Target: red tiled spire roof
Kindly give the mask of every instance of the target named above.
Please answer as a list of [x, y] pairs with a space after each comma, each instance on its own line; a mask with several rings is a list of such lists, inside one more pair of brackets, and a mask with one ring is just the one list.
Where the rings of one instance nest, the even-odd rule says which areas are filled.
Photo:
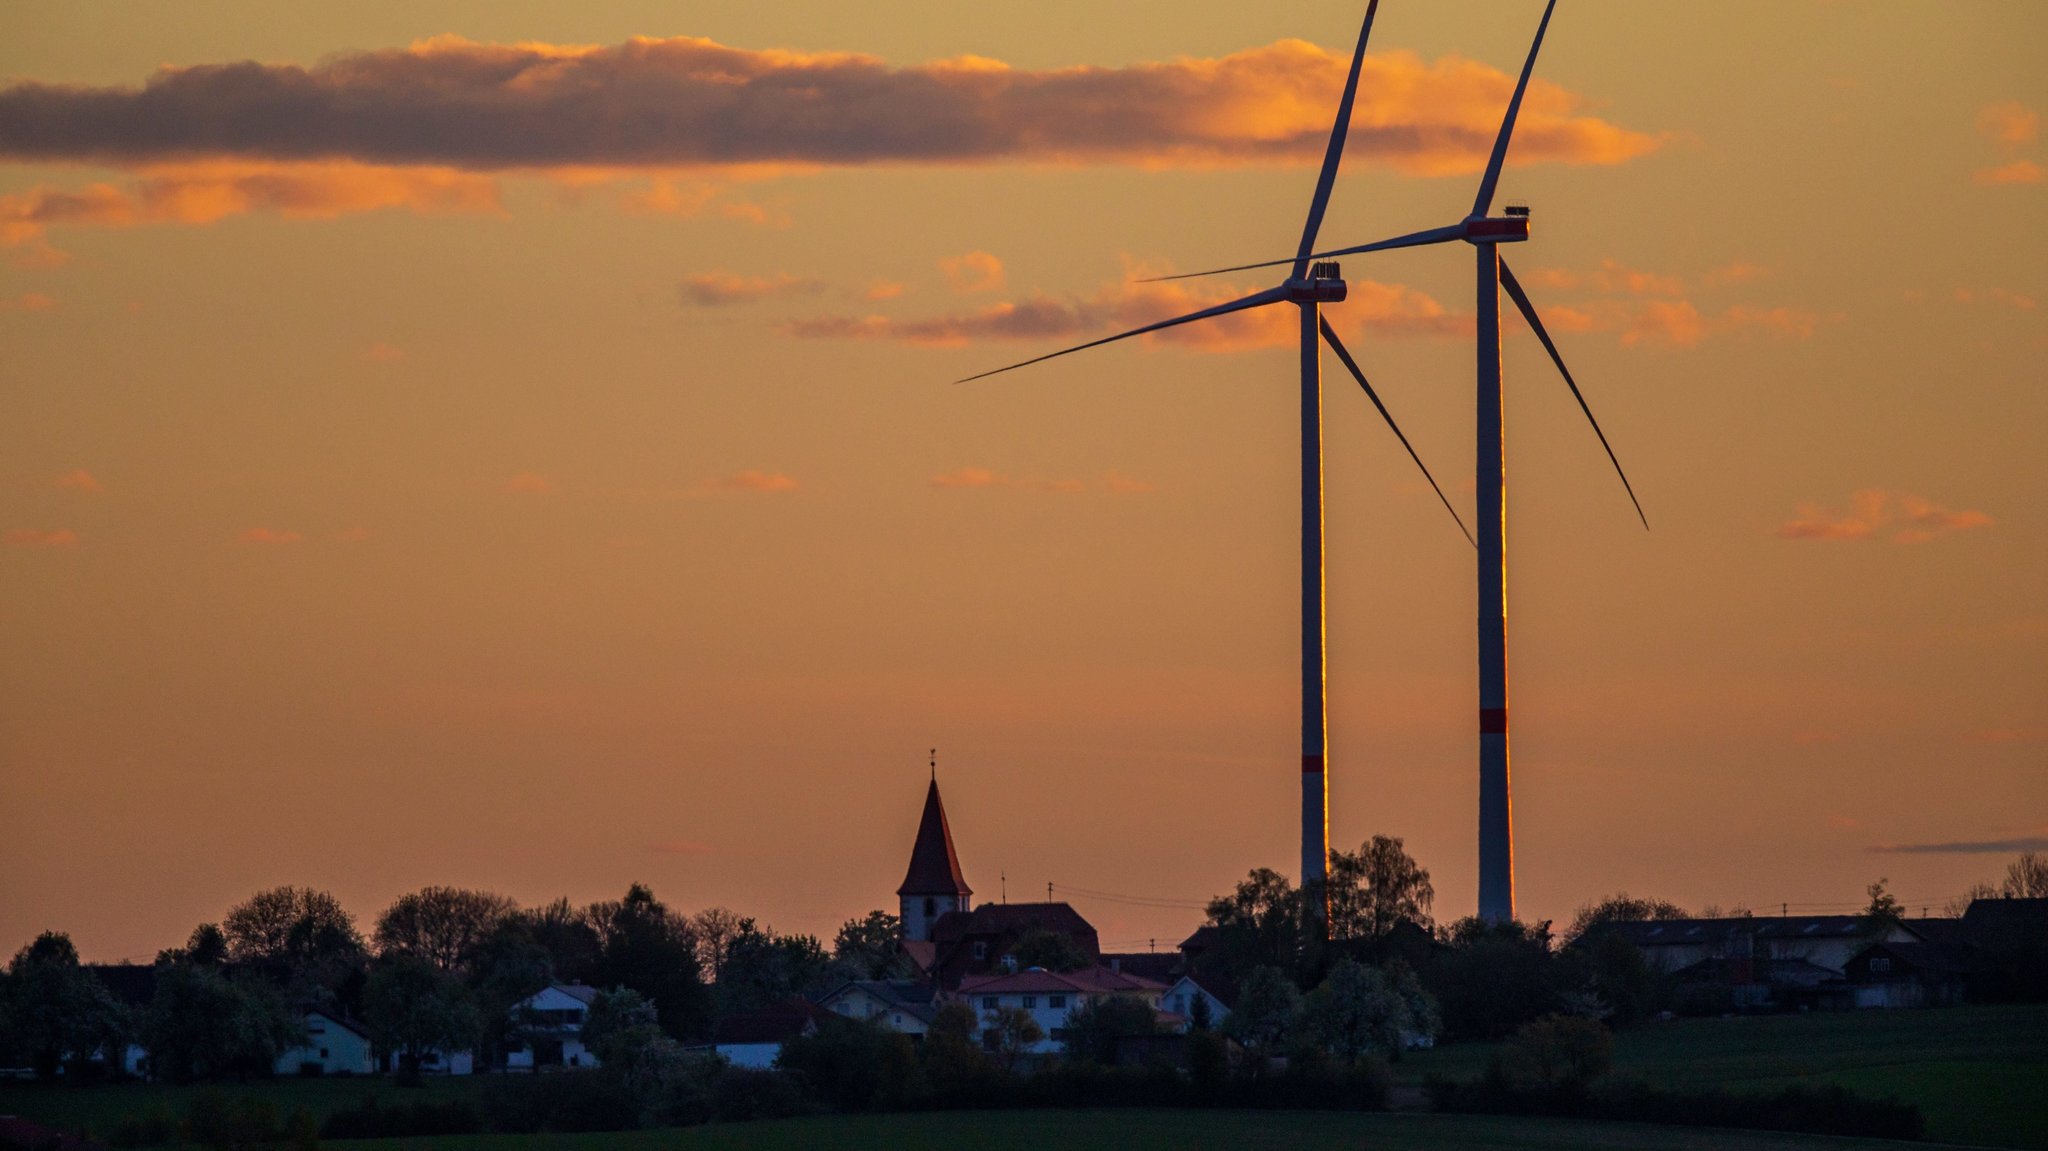
[[934, 778], [929, 787], [906, 878], [898, 890], [899, 896], [956, 895], [963, 898], [972, 894], [964, 879], [951, 836], [948, 823]]

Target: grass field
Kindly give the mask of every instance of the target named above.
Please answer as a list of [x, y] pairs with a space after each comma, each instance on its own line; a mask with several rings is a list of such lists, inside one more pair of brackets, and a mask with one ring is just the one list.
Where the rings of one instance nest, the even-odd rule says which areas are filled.
[[[1615, 1071], [1666, 1087], [1769, 1090], [1793, 1083], [1833, 1082], [1873, 1096], [1892, 1096], [1918, 1105], [1928, 1120], [1928, 1139], [1960, 1144], [2048, 1149], [2048, 1005], [1679, 1021], [1630, 1028], [1616, 1037]], [[1343, 1147], [1365, 1151], [1427, 1147], [1733, 1149], [1898, 1147], [1877, 1141], [1825, 1140], [1715, 1130], [1398, 1114], [1051, 1111], [836, 1118], [597, 1136], [487, 1136], [337, 1144], [360, 1151], [437, 1147], [514, 1151], [664, 1148], [699, 1151], [746, 1147], [892, 1148], [992, 1151], [1053, 1146], [1138, 1151], [1151, 1149]], [[182, 1117], [201, 1088], [129, 1084], [84, 1089], [0, 1084], [0, 1114], [15, 1113], [65, 1130], [107, 1133], [123, 1117], [151, 1113]], [[369, 1097], [406, 1102], [471, 1097], [487, 1085], [480, 1079], [435, 1079], [418, 1089], [399, 1089], [380, 1079], [283, 1080], [213, 1088], [229, 1096], [266, 1098], [283, 1118], [302, 1108], [318, 1119]], [[1397, 1078], [1414, 1085], [1431, 1072], [1456, 1077], [1478, 1076], [1496, 1049], [1489, 1045], [1456, 1045], [1411, 1055], [1396, 1066]]]
[[984, 1112], [820, 1118], [609, 1135], [557, 1136], [488, 1136], [343, 1144], [352, 1151], [430, 1151], [739, 1151], [1067, 1151], [1597, 1151], [1894, 1151], [1919, 1144], [1639, 1125], [1413, 1114], [1273, 1113], [1165, 1111], [1046, 1111], [1038, 1112]]
[[[1672, 1088], [1774, 1089], [1796, 1083], [1835, 1083], [1872, 1096], [1890, 1096], [1918, 1105], [1927, 1121], [1929, 1139], [2012, 1147], [2048, 1148], [2048, 1004], [1909, 1011], [1869, 1011], [1651, 1023], [1622, 1031], [1616, 1038], [1614, 1072]], [[1397, 1066], [1397, 1078], [1415, 1084], [1431, 1072], [1461, 1078], [1481, 1075], [1496, 1047], [1466, 1043], [1411, 1055]]]

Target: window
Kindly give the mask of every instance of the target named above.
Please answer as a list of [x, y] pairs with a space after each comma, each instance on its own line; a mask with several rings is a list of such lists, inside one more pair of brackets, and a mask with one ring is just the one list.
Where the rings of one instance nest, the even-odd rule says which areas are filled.
[[1067, 997], [1064, 995], [1054, 995], [1048, 997], [1048, 1007], [1055, 1009], [1064, 1009], [1067, 1004]]
[[320, 1059], [325, 1060], [329, 1058], [329, 1049], [325, 1048], [319, 1048], [319, 1055]]
[[984, 941], [976, 941], [973, 946], [973, 955], [975, 960], [980, 961], [987, 959], [987, 943]]
[[1036, 996], [1021, 996], [1021, 1006], [1027, 1010], [1036, 1008]]
[[1869, 969], [1873, 974], [1888, 973], [1891, 968], [1891, 962], [1889, 958], [1879, 957], [1873, 957], [1869, 963]]
[[989, 1010], [995, 1010], [999, 1008], [999, 997], [993, 996], [988, 996], [983, 999], [982, 1004], [984, 1009]]
[[923, 902], [923, 914], [925, 918], [929, 919], [934, 917], [936, 913], [936, 902], [934, 898], [926, 897]]

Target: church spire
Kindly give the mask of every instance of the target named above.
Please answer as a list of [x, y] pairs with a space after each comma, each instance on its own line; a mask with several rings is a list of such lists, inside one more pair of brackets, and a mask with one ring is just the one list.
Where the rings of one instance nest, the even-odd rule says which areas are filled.
[[899, 896], [950, 896], [962, 899], [972, 894], [962, 873], [935, 778], [935, 763], [906, 877], [898, 891]]

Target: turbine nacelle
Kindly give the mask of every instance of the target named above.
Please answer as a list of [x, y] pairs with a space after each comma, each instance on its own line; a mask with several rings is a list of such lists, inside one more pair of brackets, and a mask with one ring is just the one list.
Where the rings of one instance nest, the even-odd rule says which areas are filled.
[[1526, 241], [1529, 237], [1529, 219], [1526, 209], [1518, 213], [1510, 207], [1505, 215], [1498, 217], [1470, 216], [1461, 222], [1462, 234], [1459, 238], [1471, 244], [1494, 244]]
[[1311, 266], [1308, 277], [1299, 279], [1290, 278], [1282, 285], [1289, 301], [1299, 303], [1330, 303], [1341, 302], [1347, 298], [1348, 288], [1341, 276], [1341, 266], [1335, 262], [1320, 262]]

